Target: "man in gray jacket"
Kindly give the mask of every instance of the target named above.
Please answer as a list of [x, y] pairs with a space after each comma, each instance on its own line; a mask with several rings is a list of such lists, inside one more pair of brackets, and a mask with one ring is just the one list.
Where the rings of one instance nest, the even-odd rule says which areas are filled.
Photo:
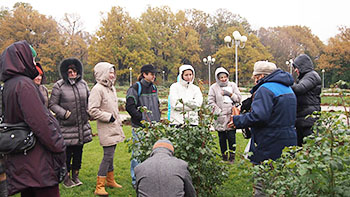
[[141, 197], [145, 197], [149, 196], [153, 197], [176, 196], [184, 196], [189, 197], [196, 196], [196, 192], [193, 186], [190, 174], [188, 170], [188, 164], [184, 161], [173, 156], [174, 152], [174, 148], [171, 142], [166, 139], [162, 139], [164, 140], [159, 140], [154, 144], [152, 152], [150, 157], [140, 164], [135, 167], [136, 183], [136, 188], [137, 196]]

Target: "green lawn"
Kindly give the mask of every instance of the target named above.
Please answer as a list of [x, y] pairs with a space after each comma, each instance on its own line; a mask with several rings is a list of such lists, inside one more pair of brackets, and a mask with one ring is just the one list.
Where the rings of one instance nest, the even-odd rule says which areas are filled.
[[[68, 189], [64, 188], [62, 184], [60, 184], [60, 188], [61, 196], [65, 197], [82, 196], [92, 196], [95, 188], [97, 172], [100, 163], [102, 159], [103, 153], [102, 147], [99, 144], [98, 136], [94, 136], [93, 141], [84, 146], [82, 168], [80, 172], [80, 179], [84, 184], [78, 187]], [[116, 181], [124, 187], [121, 189], [114, 189], [106, 188], [110, 196], [137, 196], [131, 184], [130, 171], [130, 153], [128, 153], [126, 143], [120, 143], [117, 147], [115, 155], [114, 165], [115, 167]], [[244, 177], [240, 176], [240, 172], [248, 166], [239, 165], [240, 158], [236, 155], [236, 161], [234, 165], [226, 164], [230, 166], [229, 177], [221, 189], [219, 196], [225, 196], [229, 197], [234, 196], [251, 196], [252, 184], [249, 176]], [[238, 152], [242, 152], [247, 142], [242, 136], [241, 133], [237, 133], [237, 140]], [[127, 138], [131, 137], [131, 126], [124, 126], [124, 132]], [[96, 126], [95, 122], [90, 122], [94, 133], [96, 133]]]

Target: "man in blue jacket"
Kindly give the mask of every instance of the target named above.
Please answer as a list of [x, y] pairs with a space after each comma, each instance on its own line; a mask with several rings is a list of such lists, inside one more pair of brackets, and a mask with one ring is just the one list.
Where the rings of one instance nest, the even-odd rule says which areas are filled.
[[[283, 149], [289, 146], [293, 146], [297, 144], [297, 138], [295, 128], [296, 111], [297, 107], [296, 97], [291, 87], [294, 81], [292, 76], [288, 73], [278, 69], [275, 64], [265, 61], [259, 61], [255, 63], [253, 75], [256, 84], [251, 91], [253, 98], [250, 112], [233, 117], [233, 123], [236, 128], [243, 128], [250, 127], [252, 132], [250, 151], [254, 154], [249, 158], [253, 164], [259, 164], [265, 160], [272, 159], [274, 160], [280, 157]], [[254, 188], [258, 190], [260, 188]]]

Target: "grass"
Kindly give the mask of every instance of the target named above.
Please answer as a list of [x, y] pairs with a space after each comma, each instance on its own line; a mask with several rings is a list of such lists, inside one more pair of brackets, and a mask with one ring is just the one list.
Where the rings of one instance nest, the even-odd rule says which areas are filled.
[[[321, 104], [330, 105], [341, 105], [342, 101], [341, 97], [337, 96], [322, 96], [321, 99]], [[344, 102], [350, 103], [350, 96], [345, 96], [342, 98], [346, 101]]]
[[[80, 179], [84, 184], [78, 187], [67, 189], [60, 183], [60, 192], [62, 197], [89, 196], [94, 196], [93, 192], [95, 189], [96, 179], [98, 168], [103, 156], [103, 152], [102, 148], [99, 144], [98, 136], [94, 136], [92, 141], [84, 146], [82, 168], [80, 172]], [[110, 196], [137, 196], [131, 184], [130, 171], [130, 159], [131, 155], [127, 150], [127, 143], [120, 143], [117, 146], [114, 161], [116, 181], [124, 187], [121, 189], [115, 189], [108, 188], [106, 189]], [[250, 166], [243, 166], [239, 164], [241, 158], [237, 155], [235, 164], [229, 166], [229, 177], [220, 190], [219, 196], [227, 197], [238, 196], [251, 196], [252, 188], [252, 184], [250, 180], [250, 176], [241, 176], [240, 172]], [[237, 148], [238, 154], [242, 153], [245, 147], [247, 140], [242, 137], [241, 133], [237, 133]], [[127, 139], [131, 136], [131, 126], [122, 126]], [[96, 123], [94, 120], [91, 124], [93, 129], [93, 133], [97, 133], [96, 128]], [[218, 139], [216, 139], [216, 140], [218, 144]], [[217, 136], [216, 131], [215, 134]]]

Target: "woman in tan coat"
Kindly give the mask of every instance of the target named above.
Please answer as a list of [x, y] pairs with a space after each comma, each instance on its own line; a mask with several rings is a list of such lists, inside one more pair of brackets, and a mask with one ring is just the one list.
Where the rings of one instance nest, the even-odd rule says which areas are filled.
[[[236, 137], [235, 139], [236, 130], [228, 126], [229, 121], [230, 122], [232, 107], [236, 104], [241, 102], [241, 95], [239, 90], [237, 86], [234, 82], [230, 82], [228, 78], [229, 74], [227, 70], [222, 67], [216, 68], [215, 75], [216, 83], [210, 86], [209, 95], [208, 94], [209, 105], [213, 107], [214, 112], [218, 117], [214, 125], [219, 137], [219, 142], [223, 160], [225, 161], [229, 160], [233, 164], [235, 157], [235, 151]], [[227, 148], [228, 144], [230, 154], [228, 157]]]
[[88, 111], [92, 119], [97, 120], [97, 127], [100, 144], [103, 147], [104, 155], [99, 168], [95, 193], [95, 195], [108, 195], [105, 189], [105, 182], [108, 187], [122, 188], [122, 186], [116, 183], [114, 179], [114, 172], [113, 161], [116, 145], [118, 143], [124, 141], [125, 136], [122, 129], [118, 108], [118, 101], [115, 86], [114, 88], [115, 78], [115, 66], [106, 62], [99, 62], [94, 68], [94, 75], [97, 82], [91, 91], [88, 104], [89, 107]]

